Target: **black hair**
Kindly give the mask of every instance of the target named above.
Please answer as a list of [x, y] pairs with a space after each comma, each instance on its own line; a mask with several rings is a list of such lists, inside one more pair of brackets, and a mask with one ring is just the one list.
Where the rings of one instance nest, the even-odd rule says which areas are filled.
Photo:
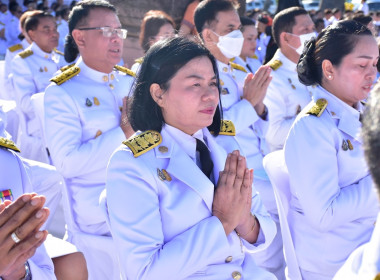
[[69, 29], [69, 34], [65, 37], [64, 56], [65, 60], [69, 63], [74, 61], [77, 57], [79, 53], [77, 46], [72, 36], [72, 31], [80, 25], [84, 25], [87, 18], [91, 10], [96, 9], [106, 9], [115, 13], [116, 13], [115, 7], [108, 2], [103, 0], [85, 0], [77, 3], [73, 8], [70, 13], [68, 21]]
[[[135, 131], [140, 130], [140, 131], [153, 130], [160, 132], [165, 122], [160, 107], [153, 99], [150, 92], [151, 85], [155, 83], [159, 85], [161, 89], [165, 91], [170, 88], [170, 81], [181, 68], [194, 58], [202, 57], [206, 57], [210, 59], [217, 80], [219, 96], [220, 97], [219, 75], [216, 60], [206, 48], [200, 44], [183, 37], [174, 37], [159, 41], [152, 46], [148, 51], [141, 66], [139, 74], [135, 83], [134, 90], [129, 110], [129, 119], [132, 127]], [[222, 114], [220, 102], [214, 116], [212, 124], [208, 128], [215, 136], [219, 134], [221, 123]]]
[[310, 40], [306, 43], [303, 52], [300, 57], [297, 67], [298, 77], [302, 84], [309, 85], [321, 84], [323, 75], [322, 68], [322, 62], [327, 59], [335, 66], [339, 66], [345, 56], [351, 53], [359, 40], [359, 36], [372, 36], [371, 31], [363, 25], [353, 20], [344, 20], [333, 23], [321, 31], [318, 37]]
[[16, 2], [11, 2], [10, 4], [9, 2], [8, 8], [11, 13], [12, 13], [16, 12], [19, 6], [20, 5]]
[[141, 47], [143, 48], [145, 53], [150, 47], [150, 43], [153, 38], [159, 33], [161, 27], [167, 24], [171, 24], [174, 30], [175, 23], [173, 19], [169, 15], [162, 11], [158, 10], [151, 10], [146, 13], [143, 18], [140, 30], [140, 39], [139, 37]]
[[255, 26], [255, 22], [251, 19], [247, 17], [240, 17], [241, 25], [242, 25], [241, 30], [243, 33], [245, 26], [253, 26], [251, 25]]
[[356, 21], [366, 26], [372, 21], [372, 17], [370, 16], [366, 16], [363, 14], [359, 14], [352, 17], [352, 20]]
[[31, 30], [36, 30], [38, 27], [40, 20], [40, 19], [45, 18], [54, 18], [51, 14], [44, 12], [40, 12], [42, 13], [37, 13], [32, 15], [25, 20], [25, 22], [24, 26], [25, 32], [27, 32]]
[[367, 105], [364, 113], [363, 124], [362, 128], [361, 135], [363, 139], [363, 147], [366, 160], [371, 174], [379, 194], [380, 196], [380, 156], [379, 158], [380, 150], [380, 89], [380, 85], [378, 82], [374, 88], [371, 92], [371, 95]]
[[198, 4], [197, 8], [195, 9], [194, 16], [194, 22], [198, 33], [201, 35], [201, 33], [206, 26], [210, 26], [213, 21], [216, 20], [216, 17], [219, 12], [223, 12], [232, 10], [236, 10], [238, 7], [232, 1], [228, 0], [205, 0]]
[[296, 23], [295, 17], [301, 15], [308, 15], [308, 12], [304, 9], [300, 7], [293, 7], [283, 10], [277, 14], [276, 15], [273, 20], [272, 31], [273, 37], [276, 44], [280, 47], [281, 47], [280, 42], [280, 34], [283, 32], [292, 33], [293, 28]]

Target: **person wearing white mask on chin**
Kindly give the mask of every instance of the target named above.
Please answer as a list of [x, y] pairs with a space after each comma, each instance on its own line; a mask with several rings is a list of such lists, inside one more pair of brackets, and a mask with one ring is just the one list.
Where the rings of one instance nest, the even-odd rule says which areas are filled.
[[314, 37], [315, 37], [314, 24], [307, 11], [302, 8], [296, 7], [292, 7], [282, 11], [275, 16], [272, 27], [272, 31], [275, 41], [279, 47], [271, 61], [267, 63], [272, 69], [272, 80], [269, 86], [264, 102], [269, 111], [269, 126], [266, 137], [269, 147], [271, 151], [282, 149], [291, 126], [299, 112], [311, 101], [311, 97], [314, 89], [306, 86], [300, 83], [297, 74], [296, 65], [303, 50], [304, 43]]
[[[241, 24], [237, 11], [237, 7], [228, 0], [203, 0], [197, 7], [194, 14], [194, 21], [198, 32], [205, 45], [216, 59], [219, 73], [221, 89], [221, 101], [225, 128], [224, 133], [220, 133], [215, 139], [228, 153], [238, 149], [246, 158], [248, 167], [254, 169], [254, 193], [258, 191], [265, 207], [271, 215], [276, 208], [275, 203], [271, 205], [266, 204], [267, 198], [274, 202], [272, 187], [263, 170], [262, 161], [268, 150], [264, 138], [268, 123], [267, 119], [268, 111], [263, 102], [268, 85], [271, 80], [271, 70], [269, 66], [261, 66], [254, 75], [242, 66], [232, 62], [232, 59], [240, 55], [244, 40], [243, 34], [240, 30]], [[275, 274], [277, 279], [284, 279], [281, 234], [277, 233], [275, 239], [265, 252], [260, 252], [253, 255], [256, 263], [261, 267]]]

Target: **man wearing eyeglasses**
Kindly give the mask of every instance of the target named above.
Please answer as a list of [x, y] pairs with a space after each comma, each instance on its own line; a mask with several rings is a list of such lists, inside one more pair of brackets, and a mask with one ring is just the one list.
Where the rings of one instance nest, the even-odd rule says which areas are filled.
[[20, 147], [23, 157], [48, 163], [48, 159], [46, 149], [41, 143], [41, 130], [40, 125], [33, 108], [31, 98], [36, 93], [43, 92], [49, 83], [50, 78], [66, 63], [62, 55], [54, 51], [58, 44], [58, 37], [57, 26], [54, 19], [51, 15], [41, 12], [27, 18], [24, 26], [27, 34], [33, 43], [26, 49], [15, 56], [11, 63], [11, 73], [10, 79], [13, 86], [13, 91], [20, 115], [23, 135], [21, 139]]
[[[45, 133], [47, 145], [49, 149], [53, 163], [65, 178], [74, 220], [81, 232], [93, 235], [110, 235], [105, 219], [105, 215], [99, 206], [99, 196], [105, 187], [107, 163], [114, 150], [133, 133], [128, 122], [126, 107], [128, 100], [124, 97], [129, 96], [134, 74], [131, 70], [117, 65], [122, 57], [123, 43], [128, 31], [122, 28], [114, 7], [106, 1], [99, 0], [79, 1], [70, 14], [68, 22], [69, 26], [69, 33], [66, 38], [65, 51], [65, 57], [68, 62], [77, 61], [72, 67], [52, 79], [53, 83], [46, 89], [44, 98], [45, 116]], [[110, 268], [102, 264], [92, 265], [96, 260], [96, 256], [89, 256], [73, 235], [73, 242], [85, 255], [88, 263], [89, 275], [97, 275], [95, 279], [117, 279], [111, 275]], [[96, 244], [96, 248], [102, 245]]]

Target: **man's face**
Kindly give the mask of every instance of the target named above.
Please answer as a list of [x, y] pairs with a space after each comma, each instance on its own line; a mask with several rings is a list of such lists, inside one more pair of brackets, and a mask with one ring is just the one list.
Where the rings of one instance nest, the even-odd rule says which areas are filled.
[[45, 17], [40, 19], [39, 18], [39, 23], [36, 29], [34, 30], [30, 30], [29, 29], [28, 34], [33, 41], [37, 44], [40, 49], [47, 53], [51, 53], [58, 45], [59, 34], [57, 31], [57, 25], [53, 17]]
[[[213, 24], [212, 26], [212, 30], [217, 34], [221, 36], [223, 36], [235, 30], [236, 30], [240, 29], [241, 25], [240, 19], [236, 11], [237, 10], [232, 10], [228, 11], [224, 11], [220, 12], [216, 15], [216, 19]], [[218, 38], [216, 35], [216, 42], [218, 42]]]

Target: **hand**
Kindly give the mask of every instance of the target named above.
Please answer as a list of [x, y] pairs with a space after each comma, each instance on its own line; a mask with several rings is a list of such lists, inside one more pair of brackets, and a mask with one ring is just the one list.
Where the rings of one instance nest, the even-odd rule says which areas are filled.
[[224, 170], [221, 172], [214, 197], [212, 209], [213, 215], [217, 217], [221, 222], [225, 230], [226, 235], [230, 234], [247, 214], [245, 213], [251, 202], [252, 193], [251, 178], [251, 173], [246, 166], [246, 159], [240, 155], [239, 151], [235, 151], [227, 156]]
[[243, 98], [250, 102], [255, 109], [257, 114], [261, 115], [264, 110], [264, 106], [263, 101], [266, 94], [267, 89], [272, 78], [270, 75], [272, 69], [268, 66], [261, 66], [256, 72], [255, 74], [249, 73], [246, 77], [244, 84], [243, 91]]
[[[4, 280], [11, 279], [21, 279], [25, 274], [25, 270], [24, 265], [27, 260], [33, 256], [36, 250], [45, 240], [47, 236], [47, 231], [41, 231], [39, 230], [46, 220], [49, 214], [49, 210], [43, 207], [45, 201], [45, 197], [34, 194], [24, 194], [14, 202], [7, 201], [0, 206], [0, 275]], [[10, 236], [14, 231], [21, 241], [16, 244]]]
[[128, 97], [124, 97], [123, 100], [123, 105], [121, 113], [121, 119], [120, 126], [124, 133], [127, 139], [134, 134], [134, 131], [131, 126], [129, 122], [127, 113], [128, 109], [128, 103], [129, 99]]

